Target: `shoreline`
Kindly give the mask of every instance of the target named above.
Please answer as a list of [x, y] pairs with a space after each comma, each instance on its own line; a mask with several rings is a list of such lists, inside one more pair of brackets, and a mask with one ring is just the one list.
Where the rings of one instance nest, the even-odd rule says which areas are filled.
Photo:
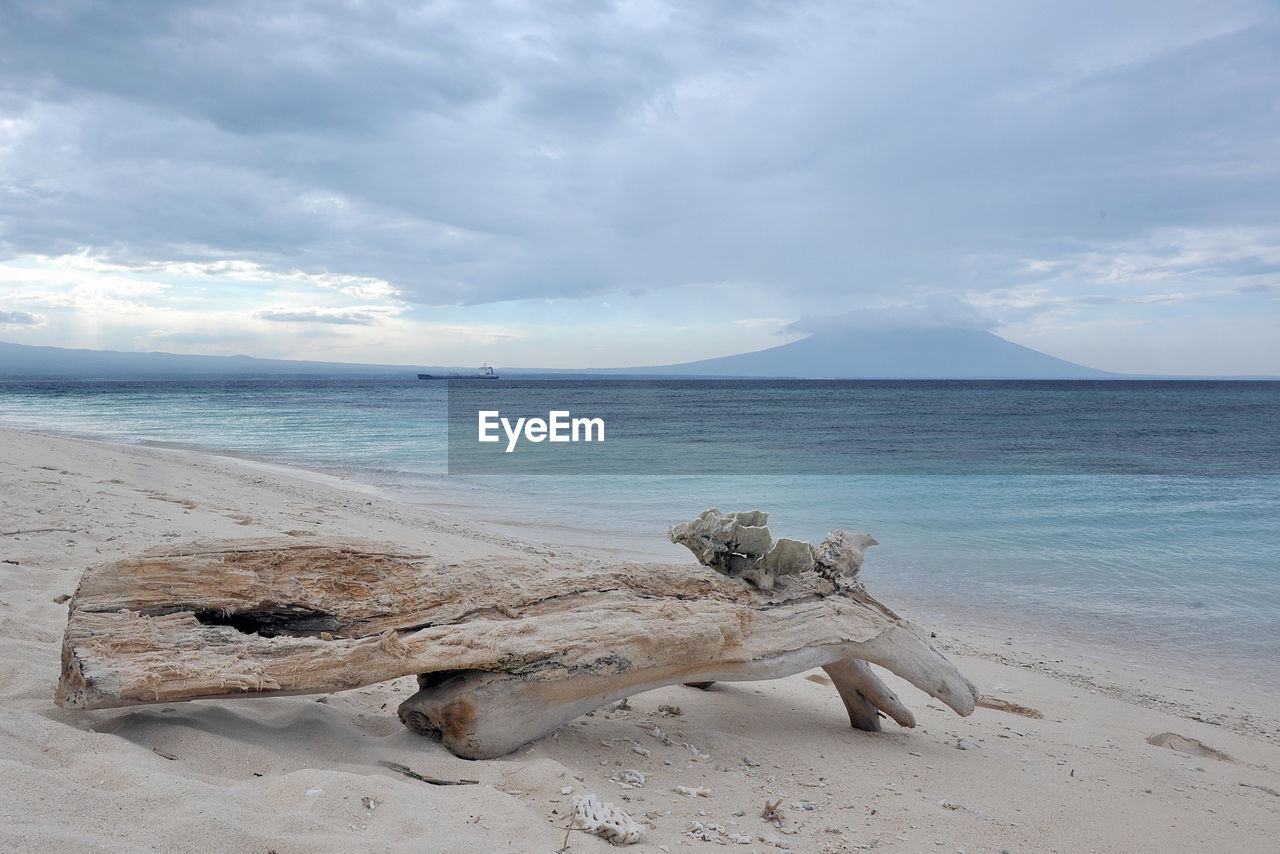
[[[1117, 567], [1137, 569], [1116, 591], [1107, 592], [1108, 579], [1093, 571], [1087, 584], [1060, 584], [1052, 594], [1053, 577], [1071, 578], [1075, 563], [1064, 560], [1061, 541], [1019, 597], [1010, 593], [1009, 581], [1018, 571], [1014, 563], [988, 576], [980, 564], [933, 574], [926, 567], [944, 565], [947, 559], [927, 532], [882, 529], [915, 516], [890, 487], [887, 495], [899, 505], [883, 516], [863, 492], [860, 510], [849, 516], [828, 514], [823, 525], [806, 526], [824, 507], [812, 507], [803, 516], [775, 526], [775, 533], [817, 541], [835, 526], [872, 532], [886, 544], [872, 552], [866, 575], [879, 592], [925, 605], [946, 620], [963, 619], [999, 642], [1010, 633], [1051, 650], [1066, 646], [1106, 659], [1141, 662], [1170, 676], [1190, 672], [1193, 678], [1246, 686], [1272, 703], [1280, 701], [1280, 636], [1269, 631], [1269, 618], [1280, 606], [1268, 580], [1273, 571], [1259, 559], [1274, 543], [1258, 541], [1250, 553], [1263, 572], [1242, 585], [1218, 587], [1212, 573], [1189, 574], [1190, 585], [1169, 594], [1166, 582], [1184, 583], [1177, 565], [1166, 579], [1155, 552], [1143, 551]], [[286, 476], [313, 478], [340, 488], [361, 488], [390, 501], [412, 505], [513, 541], [547, 542], [561, 548], [617, 560], [683, 561], [685, 551], [670, 546], [663, 535], [664, 528], [715, 503], [733, 510], [732, 491], [682, 505], [679, 484], [657, 499], [644, 483], [637, 484], [640, 512], [631, 512], [619, 501], [604, 500], [603, 515], [595, 515], [596, 506], [517, 482], [500, 490], [472, 479], [421, 470], [416, 457], [400, 468], [385, 458], [363, 460], [369, 466], [352, 465], [350, 455], [307, 452], [308, 445], [211, 444], [208, 431], [183, 441], [172, 430], [165, 439], [138, 441], [122, 434], [59, 430], [40, 420], [31, 425], [12, 425], [16, 429], [137, 447], [167, 449], [234, 460]], [[772, 499], [748, 500], [748, 506], [776, 510], [774, 521], [779, 523], [790, 485]], [[1216, 620], [1187, 613], [1205, 602], [1215, 605]], [[934, 551], [926, 559], [910, 552], [923, 543]], [[1237, 530], [1231, 543], [1249, 542], [1249, 530]], [[1019, 543], [1033, 561], [1037, 540]], [[1241, 590], [1253, 589], [1256, 598], [1239, 601]], [[981, 547], [999, 551], [998, 535]], [[1122, 551], [1128, 544], [1119, 536], [1110, 545]], [[1229, 571], [1232, 558], [1222, 557], [1218, 567]], [[1235, 595], [1236, 610], [1219, 602]], [[1260, 611], [1249, 608], [1255, 600], [1267, 603]], [[1084, 553], [1080, 560], [1096, 560], [1099, 555]], [[667, 515], [662, 511], [679, 506], [679, 512]]]
[[[1185, 653], [1153, 656], [1154, 648], [1130, 644], [1056, 642], [1036, 620], [1014, 614], [1003, 625], [994, 625], [991, 611], [941, 602], [895, 588], [890, 595], [911, 614], [925, 615], [957, 637], [945, 648], [1008, 661], [1003, 649], [1017, 637], [1016, 647], [1026, 655], [1016, 664], [1087, 685], [1115, 697], [1156, 708], [1177, 709], [1189, 720], [1209, 718], [1280, 744], [1280, 688], [1270, 691], [1233, 681], [1219, 682], [1217, 669], [1205, 662], [1190, 662]], [[198, 463], [203, 460], [341, 492], [352, 492], [425, 513], [447, 529], [488, 544], [501, 545], [536, 554], [554, 553], [581, 558], [644, 562], [684, 562], [688, 557], [685, 548], [671, 547], [662, 554], [637, 549], [615, 548], [605, 541], [605, 532], [537, 522], [469, 518], [456, 511], [467, 510], [467, 505], [428, 499], [412, 489], [361, 480], [358, 473], [287, 463], [196, 446], [144, 441], [137, 442], [0, 427], [0, 442], [7, 431], [114, 447], [148, 449]], [[1269, 726], [1261, 729], [1232, 715], [1219, 712], [1203, 713], [1205, 704], [1227, 707], [1244, 704], [1271, 708], [1275, 713]], [[869, 556], [865, 578], [874, 589], [894, 586], [892, 579], [877, 583], [874, 550]], [[1083, 674], [1097, 669], [1117, 676], [1099, 684]], [[548, 531], [573, 534], [574, 542], [537, 535]], [[1190, 672], [1190, 685], [1186, 665], [1193, 663], [1201, 665]], [[1139, 686], [1153, 684], [1156, 695]], [[1189, 693], [1197, 702], [1185, 702]], [[669, 546], [664, 536], [660, 545]]]
[[[1131, 682], [1154, 683], [1161, 692], [1230, 695], [1234, 701], [1276, 709], [1276, 724], [1268, 730], [1270, 738], [1280, 744], [1280, 673], [1264, 687], [1245, 681], [1251, 676], [1237, 665], [1226, 667], [1184, 649], [1144, 645], [1131, 638], [1063, 639], [1033, 616], [981, 608], [971, 603], [959, 604], [915, 595], [897, 580], [878, 575], [874, 549], [869, 555], [864, 577], [873, 589], [884, 592], [898, 602], [908, 603], [909, 613], [926, 614], [941, 625], [962, 625], [969, 645], [996, 650], [1014, 636], [1042, 662], [1052, 663], [1065, 655], [1080, 660], [1063, 672], [1064, 677], [1095, 666], [1120, 673], [1125, 685], [1104, 687], [1115, 696], [1143, 696], [1128, 686]], [[163, 442], [119, 440], [108, 436], [31, 430], [0, 425], [0, 435], [7, 431], [127, 448], [152, 449], [197, 460], [207, 459], [283, 478], [309, 482], [323, 488], [361, 493], [394, 504], [415, 508], [457, 529], [469, 530], [487, 542], [535, 546], [541, 555], [553, 551], [587, 558], [639, 562], [683, 562], [689, 557], [685, 549], [671, 546], [664, 536], [633, 536], [630, 545], [611, 542], [608, 532], [554, 522], [496, 518], [488, 511], [475, 515], [466, 512], [479, 505], [451, 502], [449, 494], [431, 495], [421, 488], [364, 479], [361, 471], [279, 461], [202, 446]], [[1191, 709], [1218, 701], [1212, 695], [1197, 703], [1177, 705]], [[1211, 686], [1209, 691], [1186, 687], [1188, 674], [1193, 684]], [[1229, 720], [1230, 716], [1218, 714], [1215, 719]]]
[[[4, 845], [39, 851], [76, 841], [124, 851], [152, 845], [168, 850], [204, 850], [198, 835], [228, 840], [227, 850], [416, 850], [450, 834], [458, 851], [555, 851], [562, 843], [567, 786], [595, 792], [654, 824], [637, 850], [708, 845], [686, 835], [691, 821], [713, 822], [757, 835], [756, 850], [841, 851], [882, 845], [904, 850], [1261, 850], [1280, 830], [1280, 710], [1272, 699], [1192, 674], [1169, 674], [1029, 640], [1019, 631], [973, 625], [966, 614], [948, 622], [946, 605], [885, 596], [887, 604], [927, 631], [987, 696], [1041, 711], [1041, 720], [985, 708], [959, 719], [908, 686], [899, 693], [920, 717], [921, 727], [871, 735], [850, 730], [833, 691], [812, 674], [772, 682], [723, 684], [706, 693], [676, 686], [636, 696], [628, 709], [600, 710], [501, 760], [465, 763], [399, 726], [393, 707], [411, 688], [402, 680], [330, 696], [209, 701], [73, 714], [51, 704], [66, 608], [52, 599], [73, 591], [84, 565], [133, 555], [147, 546], [202, 538], [326, 534], [377, 539], [450, 557], [506, 553], [599, 561], [603, 556], [482, 529], [430, 508], [395, 501], [360, 481], [275, 463], [187, 449], [107, 442], [0, 428], [1, 547], [0, 728], [3, 796], [17, 820], [0, 832]], [[438, 790], [380, 769], [383, 758], [435, 776], [477, 776], [482, 785]], [[653, 725], [681, 734], [711, 759], [676, 755], [644, 733]], [[758, 818], [760, 800], [782, 797], [788, 818], [780, 830]], [[650, 778], [642, 789], [625, 789], [610, 780], [623, 767], [636, 767]], [[598, 838], [574, 834], [572, 852], [613, 850]], [[692, 799], [671, 793], [677, 785], [708, 787], [711, 797]], [[1166, 748], [1146, 741], [1168, 732], [1183, 738]], [[661, 703], [682, 706], [680, 717], [661, 718]], [[653, 756], [630, 751], [631, 742], [642, 743]], [[360, 807], [366, 789], [378, 807]], [[185, 832], [172, 816], [194, 822]]]

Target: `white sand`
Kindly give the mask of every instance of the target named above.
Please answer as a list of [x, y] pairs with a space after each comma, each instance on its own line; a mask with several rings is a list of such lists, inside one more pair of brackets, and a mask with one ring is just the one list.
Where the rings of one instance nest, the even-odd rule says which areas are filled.
[[[720, 685], [708, 692], [676, 687], [633, 697], [628, 710], [600, 710], [502, 760], [467, 763], [399, 725], [394, 707], [416, 688], [410, 679], [330, 696], [198, 702], [73, 713], [52, 704], [67, 608], [53, 599], [73, 592], [85, 565], [127, 556], [151, 545], [208, 537], [326, 534], [371, 538], [452, 556], [556, 550], [482, 532], [419, 508], [391, 503], [342, 481], [202, 455], [0, 431], [0, 676], [0, 849], [19, 851], [401, 851], [554, 852], [562, 846], [573, 794], [594, 792], [650, 825], [636, 851], [712, 850], [719, 846], [687, 835], [692, 820], [753, 840], [730, 850], [819, 852], [886, 848], [899, 851], [1264, 851], [1280, 845], [1280, 712], [1274, 700], [1211, 685], [1211, 678], [1160, 674], [1007, 641], [999, 628], [932, 626], [950, 656], [988, 695], [1043, 711], [1042, 721], [984, 708], [963, 720], [896, 678], [891, 683], [922, 721], [917, 729], [868, 734], [850, 730], [838, 697], [818, 673], [773, 682]], [[387, 759], [439, 778], [478, 778], [480, 785], [437, 787], [409, 779], [378, 764]], [[613, 850], [603, 841], [576, 831], [569, 837], [572, 853]], [[628, 768], [645, 774], [644, 787], [626, 789], [610, 779]], [[1168, 731], [1186, 738], [1178, 750], [1147, 743], [1147, 737]], [[763, 804], [781, 800], [781, 827], [760, 818]], [[708, 788], [709, 798], [674, 794], [675, 786]], [[1193, 739], [1227, 755], [1199, 755]], [[875, 592], [874, 554], [863, 573]], [[663, 703], [681, 707], [678, 717], [658, 714]], [[670, 745], [650, 734], [656, 724], [672, 738]]]

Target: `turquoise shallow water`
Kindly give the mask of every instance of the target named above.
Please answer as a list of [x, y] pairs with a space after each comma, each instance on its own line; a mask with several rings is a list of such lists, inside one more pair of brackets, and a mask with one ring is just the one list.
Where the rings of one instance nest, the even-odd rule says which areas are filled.
[[[634, 445], [624, 475], [448, 475], [446, 387], [436, 382], [285, 381], [0, 384], [0, 425], [125, 441], [174, 445], [321, 469], [369, 483], [402, 498], [498, 525], [530, 538], [615, 548], [623, 554], [685, 559], [663, 536], [666, 527], [708, 507], [769, 509], [775, 534], [816, 540], [835, 527], [872, 532], [880, 541], [863, 571], [877, 594], [948, 603], [994, 626], [1014, 625], [1069, 644], [1131, 651], [1167, 666], [1231, 672], [1280, 693], [1280, 449], [1280, 386], [1264, 383], [1054, 383], [679, 384], [639, 393], [635, 384], [596, 383], [588, 393], [612, 398], [614, 426], [654, 405], [645, 394], [660, 394], [678, 418], [654, 429], [680, 432], [686, 474], [671, 474], [660, 459], [663, 445]], [[740, 448], [744, 459], [766, 459], [778, 447], [810, 474], [735, 476], [698, 470], [699, 444]], [[738, 424], [725, 427], [725, 400], [737, 411], [766, 411], [758, 443]], [[811, 429], [848, 423], [857, 429]]]

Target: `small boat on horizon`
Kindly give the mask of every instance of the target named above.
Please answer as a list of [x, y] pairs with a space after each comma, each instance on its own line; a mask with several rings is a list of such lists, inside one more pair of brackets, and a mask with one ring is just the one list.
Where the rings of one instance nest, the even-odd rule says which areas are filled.
[[452, 373], [448, 374], [438, 374], [420, 373], [416, 376], [420, 380], [446, 379], [444, 380], [463, 379], [499, 379], [492, 366], [484, 365], [473, 374]]

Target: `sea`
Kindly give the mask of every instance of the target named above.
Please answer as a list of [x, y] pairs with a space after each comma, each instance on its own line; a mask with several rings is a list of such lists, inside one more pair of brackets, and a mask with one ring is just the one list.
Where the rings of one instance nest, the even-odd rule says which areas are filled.
[[[871, 533], [880, 543], [869, 552], [861, 575], [873, 593], [923, 623], [957, 621], [1060, 649], [1114, 655], [1170, 673], [1187, 672], [1244, 683], [1280, 699], [1280, 383], [1241, 381], [905, 381], [496, 380], [444, 382], [405, 380], [309, 379], [0, 383], [0, 426], [118, 442], [197, 450], [328, 473], [360, 483], [394, 499], [423, 506], [527, 540], [602, 551], [622, 559], [689, 560], [688, 552], [667, 542], [666, 529], [708, 508], [768, 510], [773, 534], [818, 542], [832, 528]], [[483, 465], [459, 451], [478, 447], [476, 407], [517, 419], [558, 409], [603, 419], [604, 443], [521, 443], [508, 453], [506, 436], [484, 447]]]

